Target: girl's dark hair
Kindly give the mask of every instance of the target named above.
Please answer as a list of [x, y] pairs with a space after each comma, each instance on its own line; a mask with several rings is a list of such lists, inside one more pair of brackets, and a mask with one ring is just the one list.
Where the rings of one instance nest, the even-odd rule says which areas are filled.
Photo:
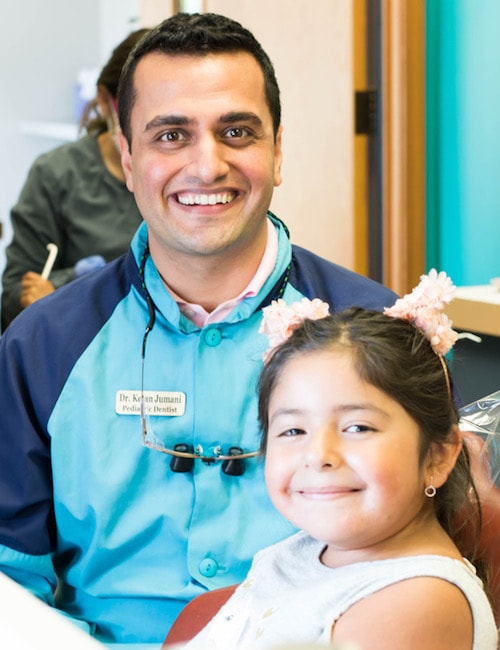
[[[360, 378], [379, 389], [397, 401], [418, 425], [421, 437], [420, 462], [424, 458], [432, 443], [446, 443], [459, 419], [456, 406], [451, 396], [452, 387], [449, 383], [449, 373], [445, 374], [442, 362], [447, 363], [436, 354], [422, 332], [408, 321], [390, 317], [378, 312], [355, 308], [351, 308], [316, 321], [307, 320], [293, 332], [289, 339], [276, 349], [263, 369], [258, 383], [259, 401], [259, 420], [263, 434], [261, 448], [265, 452], [268, 429], [268, 410], [272, 393], [287, 362], [297, 355], [322, 350], [348, 350], [353, 356], [355, 367]], [[482, 570], [478, 555], [481, 514], [478, 495], [471, 475], [468, 453], [464, 446], [446, 483], [438, 489], [433, 501], [437, 518], [465, 556], [475, 563], [478, 570]], [[470, 531], [475, 526], [476, 534], [471, 536]]]
[[265, 88], [265, 96], [272, 118], [275, 138], [281, 122], [281, 114], [280, 93], [273, 66], [268, 56], [251, 32], [236, 21], [221, 15], [211, 13], [197, 14], [178, 13], [164, 21], [150, 31], [147, 37], [140, 42], [130, 55], [123, 69], [118, 91], [119, 117], [121, 130], [131, 146], [130, 114], [135, 100], [134, 79], [135, 70], [140, 60], [149, 53], [159, 52], [170, 56], [181, 55], [202, 56], [213, 53], [238, 52], [242, 51], [247, 52], [255, 58], [263, 72]]
[[[130, 33], [120, 44], [115, 47], [108, 61], [102, 69], [97, 80], [97, 86], [103, 86], [108, 90], [112, 97], [116, 99], [118, 94], [118, 85], [122, 69], [132, 49], [145, 34], [151, 30], [144, 28]], [[97, 97], [89, 101], [84, 110], [80, 122], [80, 130], [89, 134], [94, 133], [99, 133], [107, 130], [107, 125], [105, 119], [100, 115], [97, 98]]]

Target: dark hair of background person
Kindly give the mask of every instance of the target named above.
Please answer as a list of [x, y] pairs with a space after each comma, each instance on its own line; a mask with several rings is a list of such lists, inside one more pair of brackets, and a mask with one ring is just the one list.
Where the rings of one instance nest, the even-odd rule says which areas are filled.
[[155, 52], [160, 52], [170, 56], [179, 56], [184, 55], [203, 56], [208, 54], [245, 51], [252, 55], [261, 67], [264, 77], [266, 101], [272, 117], [274, 134], [276, 136], [281, 120], [280, 93], [273, 66], [268, 56], [251, 32], [235, 21], [227, 17], [211, 13], [201, 14], [178, 13], [167, 19], [151, 30], [147, 36], [131, 52], [123, 68], [118, 91], [119, 119], [121, 129], [130, 147], [131, 141], [130, 116], [135, 96], [133, 80], [135, 70], [139, 62], [145, 55]]
[[[131, 50], [150, 29], [143, 28], [133, 32], [117, 46], [113, 50], [109, 59], [102, 69], [97, 80], [96, 85], [105, 87], [112, 97], [116, 99], [118, 94], [118, 88], [121, 71]], [[80, 120], [79, 130], [88, 134], [96, 134], [105, 131], [108, 127], [105, 118], [100, 114], [97, 96], [87, 103]]]
[[[342, 312], [315, 321], [307, 320], [293, 332], [289, 339], [276, 349], [263, 369], [258, 384], [259, 402], [258, 411], [262, 434], [261, 450], [265, 454], [268, 429], [268, 412], [271, 396], [283, 369], [292, 358], [308, 352], [334, 350], [347, 351], [353, 354], [356, 372], [361, 379], [377, 388], [398, 402], [418, 425], [421, 437], [420, 462], [424, 459], [432, 443], [447, 444], [452, 427], [458, 423], [459, 417], [441, 361], [422, 332], [408, 321], [387, 316], [378, 312], [356, 308], [350, 308]], [[468, 453], [465, 444], [446, 483], [438, 489], [433, 501], [437, 519], [465, 557], [474, 563], [483, 580], [487, 583], [487, 576], [479, 555], [479, 538], [482, 520], [478, 494], [472, 478]]]

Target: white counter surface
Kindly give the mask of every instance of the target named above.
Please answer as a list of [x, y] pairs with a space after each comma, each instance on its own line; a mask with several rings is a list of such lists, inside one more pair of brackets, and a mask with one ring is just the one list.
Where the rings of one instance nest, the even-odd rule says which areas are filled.
[[453, 322], [454, 329], [469, 331], [500, 337], [500, 291], [492, 284], [487, 285], [467, 286], [457, 287], [455, 298], [446, 309], [446, 313]]

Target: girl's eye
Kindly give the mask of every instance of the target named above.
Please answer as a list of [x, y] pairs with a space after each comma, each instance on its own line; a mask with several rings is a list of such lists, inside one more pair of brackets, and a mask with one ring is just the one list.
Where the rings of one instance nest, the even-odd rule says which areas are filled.
[[348, 433], [365, 433], [370, 431], [374, 431], [373, 427], [372, 427], [368, 425], [357, 424], [353, 424], [345, 428], [344, 431]]
[[305, 433], [305, 431], [301, 429], [295, 428], [291, 428], [284, 431], [280, 434], [280, 436], [285, 437], [293, 437], [306, 434]]

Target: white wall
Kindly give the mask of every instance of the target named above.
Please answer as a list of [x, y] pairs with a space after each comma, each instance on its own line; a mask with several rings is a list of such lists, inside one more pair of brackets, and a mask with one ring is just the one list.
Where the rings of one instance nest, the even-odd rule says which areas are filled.
[[17, 197], [33, 160], [41, 153], [61, 144], [62, 140], [21, 131], [24, 123], [37, 121], [74, 123], [76, 113], [74, 88], [79, 70], [87, 68], [99, 68], [105, 62], [114, 46], [129, 32], [137, 28], [138, 0], [87, 0], [83, 3], [64, 0], [19, 0], [15, 2], [0, 0], [0, 23], [3, 27], [0, 42], [0, 79], [1, 89], [0, 112], [0, 221], [3, 227], [3, 236], [0, 240], [0, 274], [5, 266], [4, 250], [11, 238], [9, 212]]

